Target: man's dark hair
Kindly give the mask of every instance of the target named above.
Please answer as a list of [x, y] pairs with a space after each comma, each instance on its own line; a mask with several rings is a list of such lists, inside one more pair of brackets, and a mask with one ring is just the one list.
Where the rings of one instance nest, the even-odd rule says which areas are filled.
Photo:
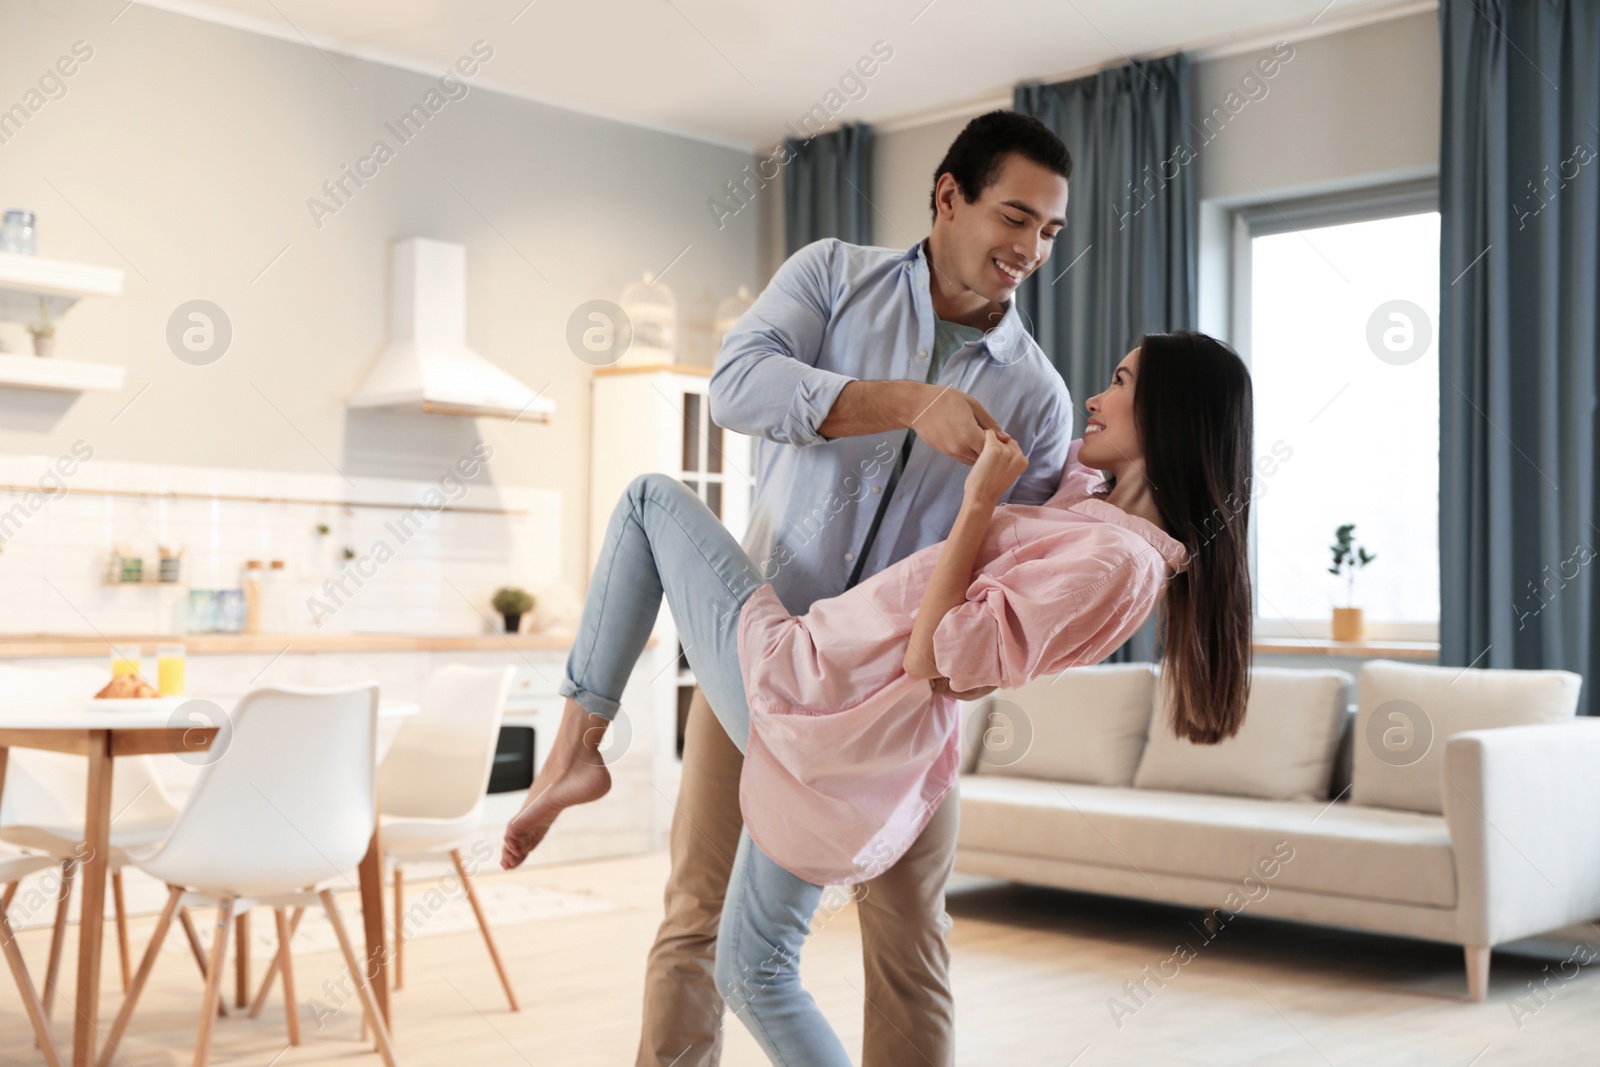
[[1070, 152], [1060, 138], [1036, 118], [1009, 110], [994, 110], [971, 120], [952, 143], [934, 175], [930, 203], [932, 218], [937, 219], [936, 189], [940, 178], [946, 171], [952, 174], [964, 199], [971, 204], [996, 180], [1006, 155], [1016, 153], [1070, 180], [1073, 168]]

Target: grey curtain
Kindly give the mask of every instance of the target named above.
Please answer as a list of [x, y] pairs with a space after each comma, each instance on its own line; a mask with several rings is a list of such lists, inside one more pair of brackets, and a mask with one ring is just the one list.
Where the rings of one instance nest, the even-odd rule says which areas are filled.
[[1569, 669], [1585, 676], [1582, 714], [1600, 711], [1591, 670], [1600, 658], [1600, 587], [1596, 583], [1600, 538], [1597, 483], [1596, 366], [1600, 353], [1596, 316], [1600, 294], [1600, 5], [1590, 0], [1442, 0], [1439, 8], [1443, 59], [1441, 166], [1440, 481], [1439, 485], [1441, 664], [1459, 666]]
[[[1160, 59], [1136, 62], [1075, 80], [1050, 85], [1024, 84], [1014, 90], [1014, 110], [1036, 117], [1063, 139], [1074, 159], [1066, 224], [1046, 265], [1020, 286], [1016, 299], [1025, 324], [1065, 379], [1078, 411], [1077, 426], [1084, 424], [1083, 400], [1104, 389], [1115, 367], [1141, 333], [1193, 327], [1196, 302], [1196, 221], [1193, 150], [1189, 145], [1190, 75], [1188, 57], [1181, 53]], [[1150, 661], [1156, 656], [1154, 616], [1110, 658], [1110, 662]]]
[[807, 139], [787, 138], [784, 142], [792, 158], [785, 167], [783, 185], [786, 255], [790, 255], [806, 244], [830, 236], [857, 244], [871, 244], [871, 207], [873, 132], [866, 124], [851, 124]]

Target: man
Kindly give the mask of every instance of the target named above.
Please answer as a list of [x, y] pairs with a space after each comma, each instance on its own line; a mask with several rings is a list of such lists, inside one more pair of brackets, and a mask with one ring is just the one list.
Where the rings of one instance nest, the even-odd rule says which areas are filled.
[[[1015, 438], [1031, 462], [1005, 500], [1037, 505], [1057, 489], [1073, 430], [1073, 406], [1060, 376], [1022, 326], [1012, 298], [1019, 283], [1045, 262], [1064, 223], [1072, 161], [1063, 143], [1037, 120], [1006, 110], [974, 118], [952, 144], [934, 176], [931, 235], [904, 252], [821, 239], [794, 252], [723, 342], [710, 383], [711, 418], [726, 428], [759, 437], [756, 494], [744, 546], [789, 610], [797, 614], [947, 535], [959, 509], [966, 472], [982, 450], [985, 428], [1002, 429]], [[681, 788], [671, 833], [672, 870], [665, 895], [666, 915], [650, 953], [638, 1065], [701, 1067], [719, 1062], [723, 1005], [712, 979], [718, 921], [741, 828], [738, 785], [742, 758], [697, 688], [688, 718]], [[953, 1016], [943, 890], [954, 859], [957, 800], [946, 797], [918, 840], [897, 864], [861, 885], [857, 897], [865, 960], [865, 1067], [953, 1064]]]

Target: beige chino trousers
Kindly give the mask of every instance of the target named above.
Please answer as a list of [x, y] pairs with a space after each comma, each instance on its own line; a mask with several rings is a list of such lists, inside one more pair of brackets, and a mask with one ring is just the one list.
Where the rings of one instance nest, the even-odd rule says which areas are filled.
[[[671, 870], [665, 892], [665, 916], [648, 957], [638, 1067], [716, 1067], [720, 1059], [724, 1006], [712, 975], [721, 911], [742, 826], [738, 793], [742, 757], [697, 686], [688, 715], [680, 789], [670, 836]], [[954, 1021], [946, 935], [951, 924], [944, 906], [944, 889], [955, 854], [959, 803], [948, 794], [916, 842], [892, 868], [856, 888], [865, 967], [863, 1067], [951, 1067], [954, 1062]]]

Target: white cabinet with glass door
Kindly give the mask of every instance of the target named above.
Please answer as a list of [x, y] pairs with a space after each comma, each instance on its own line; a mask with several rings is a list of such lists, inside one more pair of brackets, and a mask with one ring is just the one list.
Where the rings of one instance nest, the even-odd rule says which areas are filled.
[[[709, 367], [676, 364], [636, 367], [619, 366], [596, 369], [593, 382], [589, 550], [589, 567], [592, 574], [615, 505], [630, 482], [641, 473], [660, 472], [678, 478], [701, 497], [737, 539], [744, 538], [754, 491], [754, 439], [719, 427], [710, 419]], [[653, 700], [659, 712], [653, 746], [659, 766], [675, 786], [681, 730], [695, 681], [680, 653], [676, 667], [667, 667], [665, 657], [656, 658], [664, 667]], [[663, 606], [654, 632], [660, 648], [682, 653], [670, 612]]]

